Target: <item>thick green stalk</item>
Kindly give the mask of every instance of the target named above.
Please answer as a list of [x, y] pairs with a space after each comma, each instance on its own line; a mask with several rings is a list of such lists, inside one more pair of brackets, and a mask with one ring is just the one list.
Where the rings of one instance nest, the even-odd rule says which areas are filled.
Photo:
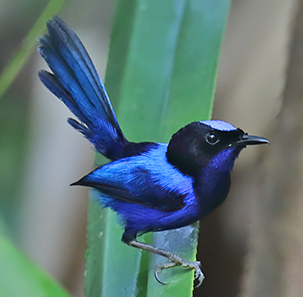
[[[105, 84], [111, 99], [114, 103], [120, 125], [128, 139], [132, 141], [169, 141], [171, 135], [187, 123], [197, 120], [210, 119], [216, 81], [218, 59], [230, 4], [230, 0], [133, 0], [127, 1], [119, 0], [112, 36]], [[91, 202], [89, 220], [86, 289], [86, 297], [112, 296], [192, 296], [193, 272], [179, 267], [163, 272], [163, 280], [170, 283], [164, 287], [155, 281], [153, 274], [154, 264], [166, 260], [160, 257], [147, 255], [121, 243], [122, 228], [117, 225], [116, 217], [110, 210], [104, 210], [95, 202]], [[196, 225], [175, 230], [153, 234], [153, 244], [179, 253], [188, 260], [195, 260], [198, 230]]]

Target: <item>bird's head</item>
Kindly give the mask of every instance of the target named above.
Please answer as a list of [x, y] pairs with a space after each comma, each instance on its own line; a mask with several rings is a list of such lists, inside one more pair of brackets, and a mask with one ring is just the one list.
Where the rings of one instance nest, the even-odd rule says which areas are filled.
[[228, 166], [232, 168], [235, 159], [243, 148], [249, 145], [253, 145], [269, 143], [267, 139], [261, 137], [249, 135], [240, 129], [235, 127], [227, 122], [215, 120], [207, 120], [209, 121], [194, 122], [187, 125], [174, 134], [170, 140], [167, 152], [167, 157], [168, 161], [186, 175], [194, 176], [200, 173], [202, 168], [208, 165], [217, 156], [216, 165]]

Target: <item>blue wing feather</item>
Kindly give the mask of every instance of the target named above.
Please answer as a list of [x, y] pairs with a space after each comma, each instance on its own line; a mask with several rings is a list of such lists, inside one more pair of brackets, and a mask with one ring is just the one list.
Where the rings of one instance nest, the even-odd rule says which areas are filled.
[[[187, 199], [187, 195], [192, 192], [192, 179], [183, 175], [171, 165], [165, 161], [165, 155], [167, 144], [159, 144], [158, 147], [150, 149], [149, 151], [142, 154], [121, 159], [104, 165], [96, 169], [74, 184], [93, 187], [107, 196], [106, 202], [107, 206], [114, 206], [116, 200], [145, 206], [167, 212], [171, 212], [179, 210], [185, 206]], [[157, 162], [153, 162], [156, 157]]]

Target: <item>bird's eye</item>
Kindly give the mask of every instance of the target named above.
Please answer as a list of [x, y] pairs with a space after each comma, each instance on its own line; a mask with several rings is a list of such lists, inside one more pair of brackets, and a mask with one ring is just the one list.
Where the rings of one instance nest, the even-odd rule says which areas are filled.
[[206, 139], [207, 143], [211, 144], [209, 145], [214, 145], [218, 143], [219, 141], [219, 140], [216, 134], [212, 133], [210, 133], [206, 135]]

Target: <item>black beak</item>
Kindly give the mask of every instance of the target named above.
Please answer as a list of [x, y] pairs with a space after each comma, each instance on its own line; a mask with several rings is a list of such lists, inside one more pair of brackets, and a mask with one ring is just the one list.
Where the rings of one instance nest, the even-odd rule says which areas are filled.
[[235, 142], [235, 146], [236, 145], [242, 146], [251, 145], [268, 144], [270, 142], [267, 139], [262, 137], [249, 135], [247, 134], [243, 134], [239, 140]]

